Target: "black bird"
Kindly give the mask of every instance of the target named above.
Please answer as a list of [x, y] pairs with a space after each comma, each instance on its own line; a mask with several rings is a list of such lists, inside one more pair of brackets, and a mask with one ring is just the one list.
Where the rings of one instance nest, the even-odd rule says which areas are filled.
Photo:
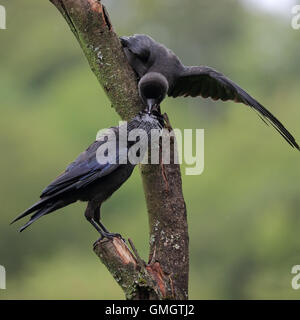
[[[128, 159], [130, 147], [136, 143], [136, 141], [127, 141], [127, 145], [119, 147], [119, 140], [124, 128], [124, 124], [118, 127], [113, 127], [106, 133], [100, 136], [87, 150], [80, 154], [76, 160], [67, 167], [66, 171], [50, 184], [41, 194], [40, 200], [23, 213], [16, 218], [12, 223], [32, 213], [30, 220], [20, 229], [20, 233], [38, 219], [43, 216], [66, 206], [79, 200], [88, 202], [85, 214], [86, 219], [93, 225], [100, 234], [101, 238], [106, 237], [120, 236], [117, 234], [109, 233], [100, 220], [100, 210], [102, 203], [110, 197], [131, 175], [136, 164], [127, 161], [127, 164], [121, 164]], [[161, 130], [163, 123], [161, 117], [158, 115], [142, 112], [127, 124], [127, 135], [134, 129], [142, 129], [149, 140], [151, 131], [153, 129]], [[102, 145], [104, 149], [104, 143], [114, 143], [107, 137], [110, 135], [115, 135], [117, 144], [111, 145], [113, 149], [113, 155], [107, 158], [106, 147], [102, 158], [97, 152]], [[140, 145], [143, 145], [143, 141], [140, 137]], [[147, 143], [145, 149], [147, 150]]]
[[171, 97], [188, 96], [195, 97], [199, 96], [225, 101], [230, 100], [247, 105], [255, 110], [266, 124], [270, 123], [283, 137], [291, 146], [300, 150], [298, 145], [294, 138], [279, 120], [257, 101], [236, 84], [221, 73], [207, 66], [196, 66], [188, 67], [184, 66], [176, 55], [162, 44], [157, 42], [147, 35], [136, 35], [129, 37], [121, 37], [120, 39], [129, 63], [136, 73], [139, 79], [139, 92], [144, 104], [148, 106], [149, 110], [154, 106], [158, 106], [167, 95]]

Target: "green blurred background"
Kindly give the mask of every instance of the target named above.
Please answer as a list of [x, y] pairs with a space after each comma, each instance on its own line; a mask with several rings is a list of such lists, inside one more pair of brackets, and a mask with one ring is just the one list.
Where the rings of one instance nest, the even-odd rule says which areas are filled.
[[[0, 264], [5, 266], [7, 271], [7, 290], [0, 290], [0, 299], [123, 299], [123, 294], [111, 276], [92, 251], [92, 244], [98, 236], [82, 215], [86, 205], [78, 203], [41, 219], [23, 234], [17, 233], [17, 226], [8, 226], [11, 220], [37, 200], [42, 189], [50, 182], [82, 151], [93, 141], [99, 129], [117, 124], [119, 120], [90, 69], [75, 39], [57, 10], [47, 1], [28, 0], [24, 1], [0, 0], [7, 10], [7, 30], [0, 30], [0, 144], [1, 148], [0, 169], [1, 182], [0, 187]], [[286, 143], [275, 130], [266, 126], [252, 111], [241, 105], [208, 101], [200, 99], [166, 99], [161, 108], [168, 113], [174, 128], [205, 128], [205, 172], [200, 176], [183, 176], [184, 191], [188, 212], [190, 239], [190, 299], [299, 299], [300, 292], [291, 288], [291, 267], [300, 263], [300, 241], [299, 154]], [[264, 9], [254, 4], [255, 0], [187, 0], [183, 1], [175, 0], [106, 0], [114, 28], [119, 35], [142, 33], [149, 34], [175, 51], [185, 64], [195, 65], [206, 64], [224, 73], [243, 87], [274, 113], [300, 141], [299, 85], [300, 81], [300, 32], [291, 28], [291, 1], [274, 1], [274, 7], [268, 6]], [[132, 238], [142, 256], [147, 260], [148, 244], [148, 228], [146, 208], [139, 173], [136, 169], [133, 176], [103, 207], [104, 222], [112, 230]]]

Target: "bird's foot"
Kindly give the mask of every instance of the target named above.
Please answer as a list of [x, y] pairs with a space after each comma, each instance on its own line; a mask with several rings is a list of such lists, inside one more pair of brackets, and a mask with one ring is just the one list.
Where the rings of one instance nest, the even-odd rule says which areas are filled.
[[163, 118], [165, 123], [165, 127], [169, 132], [173, 131], [172, 127], [169, 120], [168, 115], [165, 113], [164, 112]]
[[125, 244], [126, 242], [126, 240], [118, 233], [102, 232], [102, 234], [100, 238], [93, 244], [93, 248], [94, 247], [101, 241], [106, 238], [112, 240], [117, 237], [117, 238], [121, 239]]
[[122, 234], [116, 233], [105, 232], [104, 235], [105, 238], [112, 239], [116, 237], [124, 241], [125, 242], [127, 241], [120, 235]]

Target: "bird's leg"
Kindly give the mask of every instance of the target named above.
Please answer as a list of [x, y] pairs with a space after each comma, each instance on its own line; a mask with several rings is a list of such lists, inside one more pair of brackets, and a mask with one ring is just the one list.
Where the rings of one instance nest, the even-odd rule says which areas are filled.
[[104, 232], [109, 233], [109, 232], [103, 224], [101, 223], [100, 218], [100, 207], [97, 207], [94, 212], [94, 220], [98, 225]]
[[105, 236], [103, 237], [109, 238], [118, 237], [124, 241], [125, 242], [126, 242], [120, 234], [116, 233], [112, 233], [108, 231], [106, 227], [105, 227], [101, 221], [100, 206], [98, 206], [94, 211], [93, 219], [102, 230], [102, 234], [100, 234]]
[[105, 233], [103, 231], [95, 221], [94, 218], [94, 212], [95, 210], [93, 205], [89, 202], [85, 211], [85, 216], [88, 222], [90, 222], [96, 230], [100, 233], [101, 237], [100, 240], [101, 240], [105, 237]]
[[112, 234], [108, 233], [101, 229], [101, 228], [94, 219], [95, 211], [95, 206], [91, 203], [93, 202], [89, 202], [86, 209], [85, 214], [86, 219], [88, 220], [99, 233], [101, 236], [94, 244], [94, 246], [100, 241], [104, 239], [104, 238], [108, 238], [112, 239], [114, 237]]

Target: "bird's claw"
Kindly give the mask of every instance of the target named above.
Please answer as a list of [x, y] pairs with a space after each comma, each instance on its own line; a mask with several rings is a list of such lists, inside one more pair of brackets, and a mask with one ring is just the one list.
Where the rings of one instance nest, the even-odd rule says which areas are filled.
[[120, 239], [125, 243], [126, 243], [126, 240], [120, 235], [122, 234], [116, 233], [103, 232], [103, 233], [100, 238], [96, 241], [94, 242], [93, 247], [97, 246], [97, 244], [101, 241], [106, 238], [112, 240], [116, 237]]
[[117, 237], [123, 241], [125, 244], [126, 242], [126, 240], [120, 235], [122, 234], [116, 233], [111, 235], [113, 235], [113, 237]]

